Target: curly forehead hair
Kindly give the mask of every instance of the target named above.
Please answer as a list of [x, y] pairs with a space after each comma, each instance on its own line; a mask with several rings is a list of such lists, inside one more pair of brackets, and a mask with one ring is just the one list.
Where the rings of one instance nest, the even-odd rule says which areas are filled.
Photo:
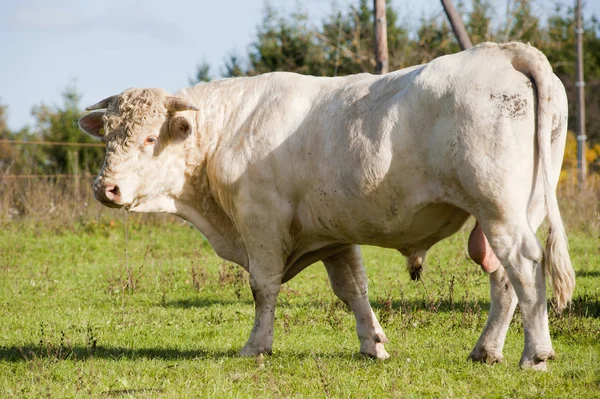
[[126, 90], [114, 101], [109, 105], [104, 116], [107, 136], [118, 131], [129, 137], [136, 127], [161, 115], [165, 115], [167, 111], [163, 104], [163, 100], [167, 93], [161, 89], [139, 89], [134, 88]]

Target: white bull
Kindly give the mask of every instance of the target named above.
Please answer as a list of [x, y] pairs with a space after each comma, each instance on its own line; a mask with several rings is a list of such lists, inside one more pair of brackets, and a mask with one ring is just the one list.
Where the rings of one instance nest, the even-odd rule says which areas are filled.
[[[184, 89], [172, 96], [160, 89], [130, 89], [88, 108], [98, 110], [80, 118], [81, 129], [107, 142], [105, 165], [95, 183], [95, 195], [103, 204], [132, 211], [173, 213], [190, 222], [207, 237], [217, 254], [248, 269], [255, 305], [255, 323], [241, 355], [269, 353], [272, 347], [275, 305], [280, 285], [314, 262], [324, 261], [334, 293], [354, 311], [362, 353], [379, 358], [389, 357], [384, 348], [386, 338], [367, 299], [367, 283], [358, 243], [399, 249], [415, 268], [432, 245], [456, 232], [472, 214], [482, 226], [472, 233], [469, 247], [472, 257], [491, 273], [491, 309], [486, 327], [469, 357], [474, 360], [499, 361], [510, 320], [518, 300], [523, 316], [525, 343], [520, 365], [543, 370], [553, 354], [548, 327], [544, 268], [551, 277], [558, 305], [564, 308], [574, 290], [574, 276], [555, 193], [566, 136], [567, 105], [565, 91], [542, 52], [520, 43], [488, 44], [379, 77], [368, 74], [334, 78], [314, 77], [285, 73], [221, 80]], [[545, 252], [534, 235], [547, 213], [550, 229]]]

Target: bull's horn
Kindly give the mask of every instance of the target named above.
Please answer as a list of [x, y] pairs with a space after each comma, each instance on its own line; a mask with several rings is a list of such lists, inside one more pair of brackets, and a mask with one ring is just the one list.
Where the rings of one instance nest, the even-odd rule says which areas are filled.
[[165, 99], [164, 104], [165, 108], [170, 112], [176, 112], [189, 110], [198, 111], [200, 110], [196, 106], [177, 97], [170, 96]]
[[93, 110], [102, 109], [106, 109], [112, 101], [118, 97], [118, 95], [114, 95], [104, 99], [97, 103], [92, 105], [85, 108], [85, 110], [89, 111]]

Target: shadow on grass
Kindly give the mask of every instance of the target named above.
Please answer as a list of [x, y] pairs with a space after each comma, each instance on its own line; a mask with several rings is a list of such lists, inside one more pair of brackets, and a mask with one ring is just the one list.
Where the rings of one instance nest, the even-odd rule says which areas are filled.
[[[447, 300], [433, 301], [425, 299], [412, 300], [392, 300], [391, 304], [385, 299], [376, 299], [370, 301], [372, 308], [377, 309], [390, 308], [394, 310], [405, 310], [415, 311], [422, 310], [440, 312], [470, 312], [475, 309], [488, 310], [491, 302], [482, 300], [465, 302], [466, 301], [455, 301], [451, 302]], [[254, 306], [253, 300], [242, 299], [238, 300], [230, 299], [193, 298], [170, 301], [160, 305], [164, 307], [182, 308], [186, 309], [191, 308], [208, 308], [214, 306]], [[305, 306], [317, 308], [322, 308], [330, 306], [330, 302], [326, 299], [320, 300], [310, 300], [307, 295], [306, 302], [295, 300], [293, 304], [279, 300], [276, 306], [281, 309], [301, 306]]]
[[600, 318], [600, 297], [592, 297], [587, 294], [583, 294], [582, 296], [578, 296], [574, 297], [567, 312], [573, 316], [579, 317], [583, 317]]
[[[490, 302], [485, 300], [467, 301], [431, 300], [427, 299], [395, 300], [391, 300], [383, 298], [379, 298], [371, 301], [371, 305], [374, 309], [381, 310], [401, 311], [405, 313], [420, 311], [425, 311], [435, 313], [450, 313], [448, 312], [468, 313], [481, 310], [485, 312], [489, 311], [490, 306]], [[573, 298], [569, 308], [563, 311], [560, 316], [565, 317], [583, 317], [600, 318], [600, 298], [590, 296], [585, 294], [582, 296], [576, 296]], [[548, 301], [548, 309], [555, 309], [555, 302], [553, 298]]]
[[[429, 299], [423, 298], [406, 300], [406, 299], [377, 298], [370, 301], [372, 308], [378, 310], [386, 310], [396, 312], [400, 311], [404, 313], [423, 311], [435, 313], [471, 313], [475, 311], [488, 311], [490, 307], [490, 300], [474, 300], [470, 301], [460, 300], [453, 301], [446, 299]], [[254, 306], [254, 301], [245, 299], [222, 299], [194, 298], [167, 302], [161, 306], [177, 308], [208, 308], [214, 306]], [[600, 318], [600, 298], [586, 295], [573, 297], [570, 310], [566, 310], [563, 314], [578, 317], [585, 317]], [[332, 303], [327, 300], [311, 300], [307, 299], [306, 303], [296, 300], [293, 305], [283, 301], [279, 301], [277, 306], [281, 309], [300, 306], [307, 306], [317, 308], [327, 308]], [[549, 309], [553, 309], [555, 304], [551, 298], [548, 304]]]
[[205, 298], [197, 297], [199, 298], [176, 300], [172, 301], [168, 301], [161, 306], [169, 308], [185, 308], [183, 309], [192, 308], [206, 308], [214, 306], [221, 306], [244, 305], [254, 305], [254, 302], [250, 300], [246, 300], [242, 299], [238, 300], [230, 299], [223, 299]]
[[116, 360], [121, 359], [135, 360], [144, 359], [158, 359], [165, 360], [188, 359], [201, 359], [208, 358], [213, 359], [234, 357], [237, 356], [237, 351], [233, 350], [221, 351], [208, 351], [200, 349], [196, 350], [181, 350], [170, 348], [128, 348], [101, 346], [92, 347], [86, 346], [61, 347], [56, 346], [25, 345], [27, 346], [0, 347], [0, 361], [9, 361], [14, 362], [25, 361], [29, 361], [37, 359], [72, 360], [83, 360], [93, 358], [112, 359]]
[[375, 300], [371, 300], [371, 306], [375, 309], [390, 309], [396, 311], [401, 310], [404, 312], [410, 311], [412, 312], [416, 311], [445, 312], [473, 312], [475, 309], [487, 311], [490, 306], [490, 302], [485, 300], [467, 301], [462, 300], [452, 301], [445, 299], [413, 299], [409, 300], [379, 298]]
[[[232, 349], [224, 351], [209, 351], [200, 349], [194, 350], [181, 350], [170, 348], [129, 348], [98, 346], [94, 348], [87, 346], [61, 347], [31, 345], [24, 346], [0, 347], [0, 361], [9, 362], [23, 362], [40, 360], [49, 360], [60, 361], [64, 360], [79, 361], [89, 360], [95, 358], [114, 360], [140, 360], [144, 359], [155, 360], [201, 360], [206, 359], [213, 360], [227, 358], [238, 358], [239, 349]], [[319, 353], [307, 352], [284, 352], [276, 351], [275, 356], [282, 356], [300, 359], [315, 357], [326, 359], [330, 358], [343, 359], [359, 359], [364, 357], [352, 351]]]
[[578, 271], [576, 272], [576, 276], [577, 278], [590, 277], [600, 277], [600, 271], [594, 270], [585, 270], [583, 271]]

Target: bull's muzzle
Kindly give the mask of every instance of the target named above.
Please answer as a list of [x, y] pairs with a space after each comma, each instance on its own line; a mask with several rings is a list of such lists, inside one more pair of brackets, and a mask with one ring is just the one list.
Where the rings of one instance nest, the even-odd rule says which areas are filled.
[[108, 207], [119, 208], [123, 206], [121, 195], [121, 192], [118, 186], [115, 184], [108, 183], [97, 180], [94, 185], [94, 194], [96, 199], [104, 205]]

